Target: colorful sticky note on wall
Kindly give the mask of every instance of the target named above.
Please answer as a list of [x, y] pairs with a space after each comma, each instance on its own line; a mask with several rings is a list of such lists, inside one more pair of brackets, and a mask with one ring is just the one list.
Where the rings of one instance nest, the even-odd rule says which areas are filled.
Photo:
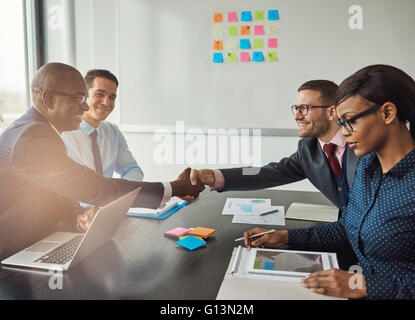
[[214, 36], [219, 36], [217, 37], [224, 36], [224, 30], [223, 26], [219, 25], [218, 25], [214, 27], [213, 32]]
[[228, 35], [231, 36], [237, 36], [238, 34], [238, 27], [236, 26], [229, 26], [228, 29]]
[[250, 35], [250, 28], [252, 27], [248, 26], [241, 26], [241, 35]]
[[273, 25], [268, 25], [268, 26], [267, 30], [268, 34], [277, 34], [278, 32], [278, 26], [275, 24], [271, 24]]
[[268, 20], [272, 20], [271, 21], [275, 20], [279, 20], [279, 10], [268, 10]]
[[238, 44], [237, 40], [233, 39], [231, 39], [226, 42], [226, 48], [230, 50], [234, 50], [237, 49], [238, 45]]
[[219, 23], [223, 22], [223, 14], [221, 13], [214, 13], [214, 21], [215, 23]]
[[214, 53], [213, 56], [213, 62], [216, 63], [223, 63], [223, 57], [222, 53]]
[[253, 61], [258, 62], [260, 62], [264, 60], [263, 53], [260, 51], [256, 51], [258, 52], [253, 52]]
[[241, 52], [240, 55], [240, 61], [243, 62], [249, 62], [250, 60], [250, 56], [249, 52]]
[[228, 15], [228, 22], [234, 22], [238, 21], [237, 14], [236, 12], [229, 12]]
[[252, 15], [250, 11], [242, 11], [241, 14], [241, 21], [252, 21]]
[[277, 48], [278, 46], [278, 42], [277, 38], [269, 38], [268, 41], [268, 48]]
[[214, 50], [223, 50], [223, 41], [221, 40], [218, 40], [214, 41]]
[[266, 55], [266, 61], [269, 62], [276, 62], [278, 58], [277, 57], [277, 52], [267, 52]]
[[240, 49], [250, 49], [250, 40], [248, 39], [240, 39]]
[[255, 20], [258, 21], [265, 20], [265, 12], [263, 11], [255, 11]]
[[260, 49], [264, 47], [263, 40], [264, 39], [254, 39], [254, 43], [253, 47], [256, 49]]
[[230, 52], [226, 54], [226, 61], [229, 62], [237, 62], [237, 56], [236, 52]]
[[262, 25], [257, 25], [255, 26], [254, 27], [254, 34], [257, 35], [264, 35], [264, 26]]

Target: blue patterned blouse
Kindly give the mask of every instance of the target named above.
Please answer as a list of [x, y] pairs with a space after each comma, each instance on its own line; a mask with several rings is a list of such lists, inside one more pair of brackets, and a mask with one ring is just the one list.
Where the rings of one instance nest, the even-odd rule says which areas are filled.
[[305, 229], [297, 229], [289, 230], [289, 245], [305, 249], [333, 252], [340, 252], [348, 241], [358, 259], [365, 278], [368, 299], [415, 299], [415, 294], [415, 148], [384, 175], [381, 171], [381, 167], [375, 152], [361, 158], [359, 164], [354, 184], [351, 191], [349, 204], [341, 219], [336, 222]]

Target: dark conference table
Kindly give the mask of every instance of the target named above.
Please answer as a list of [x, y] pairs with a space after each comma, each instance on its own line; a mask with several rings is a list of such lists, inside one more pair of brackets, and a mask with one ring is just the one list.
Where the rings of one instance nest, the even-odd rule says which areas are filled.
[[[272, 205], [284, 205], [285, 211], [292, 202], [302, 202], [318, 204], [331, 204], [322, 194], [315, 192], [306, 192], [271, 190], [243, 192], [227, 192], [221, 193], [204, 191], [197, 200], [183, 208], [164, 220], [126, 217], [112, 240], [61, 276], [62, 288], [50, 289], [49, 282], [58, 283], [53, 272], [16, 269], [0, 267], [0, 299], [164, 299], [168, 300], [183, 299], [187, 300], [198, 299], [215, 299], [217, 295], [232, 254], [233, 248], [244, 242], [236, 243], [234, 239], [243, 236], [243, 232], [256, 226], [247, 224], [232, 224], [233, 216], [221, 214], [226, 198], [271, 198]], [[216, 234], [208, 239], [205, 247], [190, 251], [176, 244], [177, 239], [164, 236], [164, 232], [177, 227], [196, 227], [198, 226], [216, 228]], [[277, 226], [273, 228], [299, 228], [318, 224], [313, 222], [286, 219], [286, 227]], [[263, 226], [268, 229], [274, 226]]]

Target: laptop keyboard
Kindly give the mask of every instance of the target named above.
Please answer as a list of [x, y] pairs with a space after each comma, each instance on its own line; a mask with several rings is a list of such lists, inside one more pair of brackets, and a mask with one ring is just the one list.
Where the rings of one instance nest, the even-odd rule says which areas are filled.
[[80, 235], [63, 244], [55, 249], [49, 252], [35, 261], [35, 262], [39, 262], [55, 264], [64, 264], [70, 260], [73, 256], [81, 241], [84, 235]]

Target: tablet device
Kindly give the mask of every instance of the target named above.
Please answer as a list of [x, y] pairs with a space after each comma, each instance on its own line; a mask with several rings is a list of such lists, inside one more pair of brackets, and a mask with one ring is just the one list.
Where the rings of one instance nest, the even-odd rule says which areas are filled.
[[331, 267], [328, 255], [329, 254], [321, 252], [299, 251], [289, 250], [253, 248], [250, 251], [248, 259], [247, 271], [251, 273], [256, 273], [280, 275], [304, 277], [311, 273], [330, 269]]

